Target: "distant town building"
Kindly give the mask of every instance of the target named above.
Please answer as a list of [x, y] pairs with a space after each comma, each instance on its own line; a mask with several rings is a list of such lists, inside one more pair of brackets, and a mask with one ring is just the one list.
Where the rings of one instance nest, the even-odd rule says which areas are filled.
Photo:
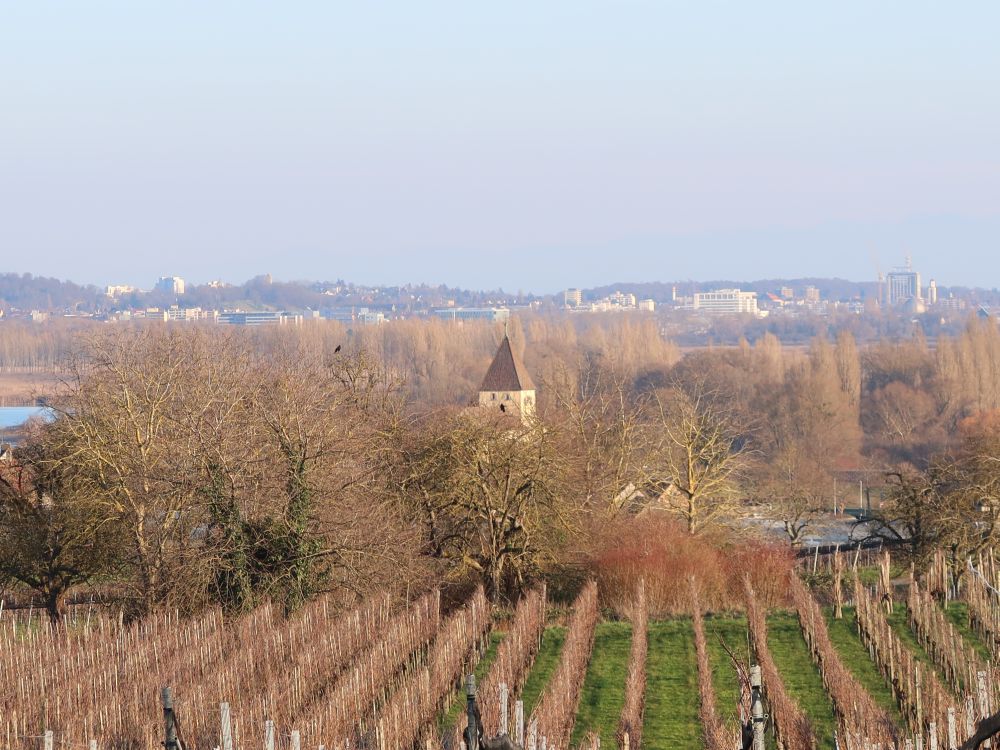
[[568, 307], [580, 307], [582, 303], [582, 290], [574, 288], [571, 288], [564, 291], [563, 295], [564, 297], [564, 305]]
[[454, 307], [456, 308], [439, 309], [434, 311], [435, 315], [446, 320], [462, 321], [467, 320], [486, 320], [496, 322], [502, 322], [510, 319], [510, 310], [507, 308], [472, 308]]
[[523, 419], [535, 414], [535, 387], [523, 364], [513, 351], [508, 336], [505, 335], [499, 346], [497, 351], [480, 387], [478, 402], [480, 407], [497, 410]]
[[794, 292], [792, 288], [787, 286], [783, 286], [780, 290], [780, 297], [786, 300], [790, 300], [794, 298]]
[[301, 325], [304, 317], [300, 314], [286, 312], [254, 311], [218, 312], [217, 323], [228, 325], [257, 326], [268, 325]]
[[651, 312], [655, 312], [655, 301], [651, 299], [644, 299], [639, 301], [637, 305], [638, 309], [642, 311]]
[[804, 299], [806, 303], [811, 303], [815, 304], [820, 302], [820, 293], [819, 289], [813, 286], [807, 286], [804, 292]]
[[739, 289], [722, 289], [694, 294], [693, 303], [693, 308], [711, 314], [746, 314], [759, 315], [756, 292], [744, 292]]
[[114, 299], [126, 295], [131, 294], [137, 291], [135, 287], [124, 285], [110, 285], [106, 287], [105, 295], [110, 298]]
[[176, 321], [216, 321], [219, 314], [217, 310], [205, 310], [199, 307], [191, 308], [180, 308], [175, 306], [165, 311], [167, 315], [167, 320]]
[[909, 304], [917, 307], [922, 301], [922, 291], [920, 274], [913, 270], [911, 261], [908, 256], [905, 267], [895, 269], [887, 274], [886, 281], [886, 293], [887, 301], [890, 306], [901, 306]]
[[929, 283], [928, 292], [928, 304], [932, 305], [936, 305], [938, 302], [938, 291], [935, 279], [931, 279]]
[[628, 293], [623, 293], [619, 291], [615, 291], [614, 293], [608, 296], [607, 300], [612, 306], [627, 307], [636, 307], [636, 298], [634, 294]]
[[179, 277], [172, 276], [170, 277], [160, 277], [156, 284], [155, 289], [161, 292], [172, 295], [181, 295], [185, 293], [185, 280]]
[[385, 322], [386, 318], [383, 312], [376, 311], [372, 310], [367, 307], [347, 307], [343, 308], [336, 308], [323, 310], [321, 315], [324, 319], [347, 323], [352, 323], [356, 322], [366, 325], [379, 325]]

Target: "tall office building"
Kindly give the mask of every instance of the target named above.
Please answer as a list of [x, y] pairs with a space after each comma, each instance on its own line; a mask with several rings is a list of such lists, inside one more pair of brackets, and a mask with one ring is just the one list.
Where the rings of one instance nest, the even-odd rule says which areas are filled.
[[911, 302], [917, 303], [922, 301], [922, 291], [920, 274], [913, 270], [911, 259], [907, 257], [906, 266], [895, 269], [887, 274], [886, 280], [887, 294], [887, 301], [890, 306], [900, 306]]
[[185, 291], [185, 280], [179, 277], [172, 276], [170, 277], [160, 277], [156, 285], [156, 290], [167, 294], [176, 295], [182, 295]]

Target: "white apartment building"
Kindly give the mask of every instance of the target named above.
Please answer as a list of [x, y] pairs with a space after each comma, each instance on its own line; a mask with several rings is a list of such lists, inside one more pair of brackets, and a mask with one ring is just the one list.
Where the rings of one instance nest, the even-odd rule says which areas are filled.
[[173, 277], [160, 277], [155, 287], [158, 291], [174, 295], [181, 295], [185, 293], [185, 280], [179, 277], [171, 276]]
[[739, 289], [721, 289], [708, 292], [694, 293], [693, 308], [712, 314], [746, 314], [759, 315], [757, 303], [757, 296], [755, 292], [744, 292]]

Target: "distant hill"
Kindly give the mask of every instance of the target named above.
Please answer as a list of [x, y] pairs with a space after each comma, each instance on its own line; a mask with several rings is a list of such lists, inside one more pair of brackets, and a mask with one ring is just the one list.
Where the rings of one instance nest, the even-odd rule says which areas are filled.
[[30, 311], [93, 312], [100, 309], [106, 299], [100, 290], [93, 286], [83, 286], [67, 281], [28, 274], [2, 273], [0, 277], [0, 309]]

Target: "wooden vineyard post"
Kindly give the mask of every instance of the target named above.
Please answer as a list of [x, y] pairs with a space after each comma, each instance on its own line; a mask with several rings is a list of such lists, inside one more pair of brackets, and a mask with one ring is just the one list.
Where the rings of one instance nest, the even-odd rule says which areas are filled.
[[537, 719], [533, 719], [529, 725], [527, 743], [527, 750], [537, 750], [537, 743], [538, 735], [537, 737], [538, 730]]
[[290, 746], [291, 750], [301, 750], [300, 734], [298, 730], [292, 730], [290, 738]]
[[842, 586], [843, 572], [843, 562], [841, 553], [838, 545], [835, 551], [833, 560], [834, 564], [834, 573], [835, 619], [843, 619], [843, 590]]
[[524, 710], [523, 701], [519, 700], [515, 702], [515, 724], [516, 740], [518, 745], [523, 748], [525, 741]]
[[622, 739], [622, 750], [630, 750], [630, 740], [628, 732], [624, 732]]
[[764, 703], [762, 697], [762, 684], [759, 664], [754, 664], [750, 669], [750, 692], [751, 696], [750, 713], [753, 724], [753, 750], [764, 750]]
[[975, 710], [975, 704], [972, 696], [970, 694], [966, 700], [965, 712], [966, 728], [966, 733], [970, 738], [975, 732], [975, 720], [974, 716]]
[[44, 734], [44, 750], [54, 750], [54, 734], [52, 730], [46, 730]]
[[928, 727], [929, 733], [929, 750], [938, 750], [937, 726], [936, 722], [930, 722]]
[[88, 744], [88, 750], [98, 750], [98, 745], [97, 740], [93, 739], [91, 739]]
[[948, 746], [947, 750], [958, 750], [957, 737], [957, 731], [955, 711], [954, 707], [949, 707], [947, 710], [948, 732]]
[[265, 731], [264, 750], [275, 750], [275, 726], [273, 720], [267, 720], [265, 723]]
[[921, 666], [919, 662], [914, 665], [915, 670], [914, 693], [914, 697], [916, 717], [916, 725], [918, 728], [923, 726], [922, 694], [921, 693]]
[[879, 595], [885, 606], [886, 614], [891, 615], [893, 611], [893, 592], [891, 578], [891, 572], [890, 557], [888, 551], [884, 551], [879, 561], [880, 575]]
[[500, 716], [499, 733], [502, 735], [509, 735], [508, 693], [508, 687], [505, 682], [500, 684]]
[[466, 682], [467, 706], [467, 745], [466, 750], [478, 750], [478, 727], [476, 715], [476, 684], [474, 674], [468, 674]]
[[177, 738], [175, 718], [173, 709], [171, 689], [168, 687], [163, 687], [161, 693], [161, 697], [164, 719], [164, 746], [165, 750], [179, 750], [179, 746]]
[[228, 702], [222, 702], [220, 705], [220, 720], [221, 746], [221, 750], [234, 750], [233, 745], [232, 727], [231, 722], [230, 706]]
[[[986, 672], [980, 670], [977, 674], [977, 687], [979, 707], [979, 714], [982, 719], [988, 718], [991, 713], [987, 689], [986, 676]], [[983, 743], [982, 748], [992, 748], [992, 740], [986, 739]]]

